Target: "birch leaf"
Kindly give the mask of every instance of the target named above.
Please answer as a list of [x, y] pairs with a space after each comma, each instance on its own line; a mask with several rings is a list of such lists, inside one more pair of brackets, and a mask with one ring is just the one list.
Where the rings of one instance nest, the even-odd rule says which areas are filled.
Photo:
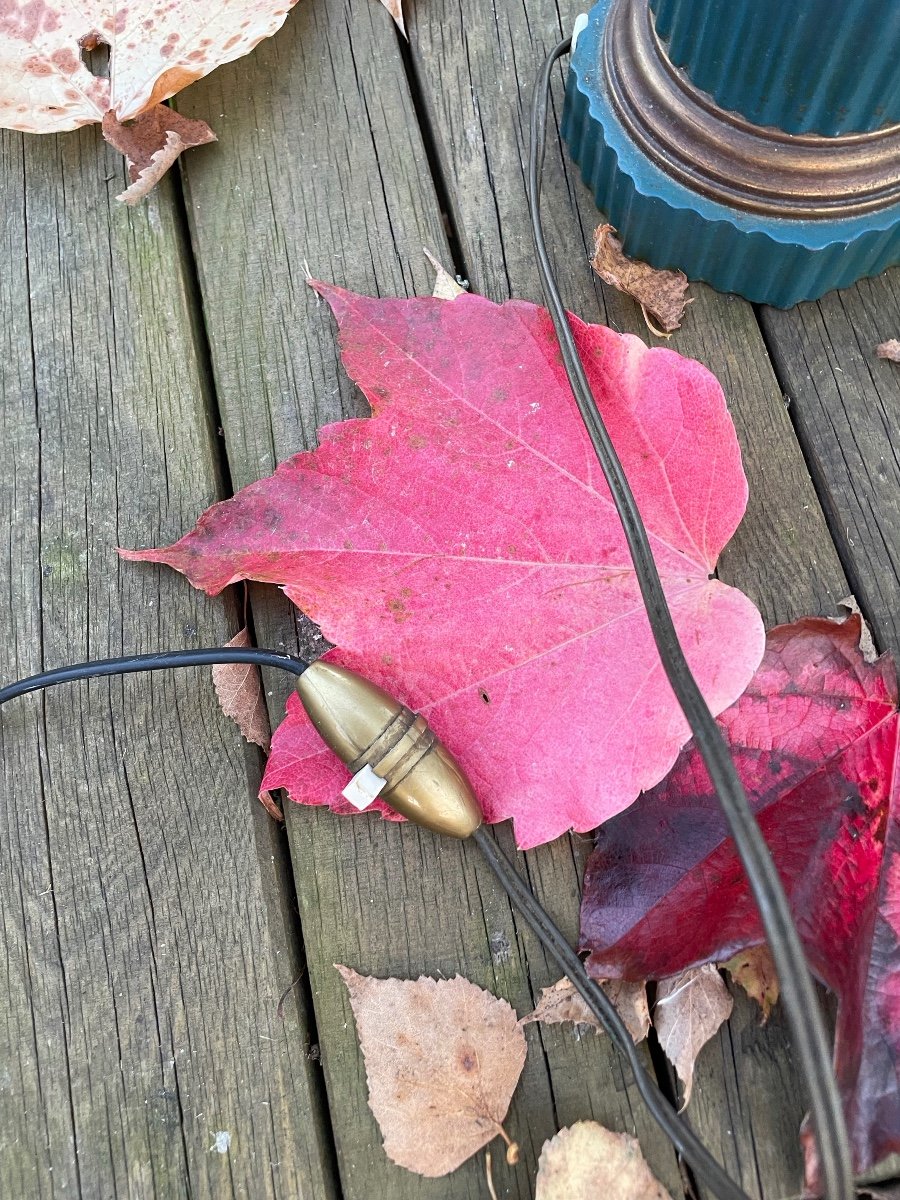
[[732, 1013], [733, 1000], [715, 966], [707, 964], [659, 982], [654, 1013], [654, 1023], [661, 1047], [674, 1067], [683, 1086], [683, 1108], [688, 1105], [692, 1092], [695, 1063], [700, 1051]]
[[349, 992], [366, 1069], [370, 1106], [381, 1131], [387, 1156], [400, 1166], [427, 1177], [445, 1176], [498, 1135], [508, 1142], [502, 1123], [525, 1062], [526, 1042], [511, 1005], [458, 976], [445, 981], [422, 977], [414, 981], [363, 976], [345, 966], [336, 966]]
[[[588, 1025], [600, 1031], [600, 1024], [568, 978], [563, 978], [553, 985], [543, 989], [534, 1011], [521, 1019], [521, 1024], [536, 1022], [548, 1024], [570, 1023]], [[600, 984], [618, 1011], [635, 1043], [642, 1041], [649, 1031], [650, 1021], [645, 983], [620, 980], [609, 980]]]
[[656, 1180], [642, 1155], [639, 1144], [635, 1138], [612, 1132], [595, 1122], [583, 1121], [565, 1129], [543, 1144], [536, 1182], [535, 1200], [672, 1200], [669, 1194]]

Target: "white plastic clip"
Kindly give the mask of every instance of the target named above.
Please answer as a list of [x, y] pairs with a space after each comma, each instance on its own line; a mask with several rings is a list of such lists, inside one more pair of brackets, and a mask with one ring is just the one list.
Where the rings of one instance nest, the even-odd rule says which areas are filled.
[[387, 781], [378, 775], [368, 763], [360, 771], [356, 773], [342, 791], [341, 795], [357, 810], [362, 811], [369, 807], [385, 787]]
[[573, 28], [571, 38], [571, 53], [574, 54], [580, 33], [588, 26], [588, 14], [582, 13], [576, 17]]

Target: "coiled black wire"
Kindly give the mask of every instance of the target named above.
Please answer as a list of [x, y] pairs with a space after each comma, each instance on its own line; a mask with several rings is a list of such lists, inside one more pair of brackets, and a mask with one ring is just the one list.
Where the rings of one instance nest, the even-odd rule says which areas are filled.
[[789, 1025], [809, 1097], [825, 1195], [832, 1200], [852, 1200], [853, 1186], [850, 1147], [824, 1023], [814, 987], [781, 882], [720, 731], [692, 675], [679, 642], [649, 544], [648, 535], [623, 468], [593, 398], [566, 314], [545, 244], [540, 209], [541, 179], [545, 153], [547, 113], [553, 67], [571, 48], [571, 39], [564, 39], [548, 54], [536, 82], [531, 106], [528, 175], [528, 205], [542, 285], [574, 397], [606, 479], [626, 537], [654, 639], [667, 676], [688, 723], [727, 820], [756, 903], [777, 970]]

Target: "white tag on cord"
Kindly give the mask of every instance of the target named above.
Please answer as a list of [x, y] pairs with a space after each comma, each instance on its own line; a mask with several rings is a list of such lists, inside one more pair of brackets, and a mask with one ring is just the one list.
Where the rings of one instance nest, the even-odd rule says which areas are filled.
[[387, 781], [376, 773], [368, 763], [360, 771], [356, 773], [342, 791], [341, 795], [358, 811], [362, 811], [369, 807], [386, 785]]
[[588, 26], [589, 19], [587, 14], [583, 13], [577, 16], [574, 23], [571, 39], [571, 53], [574, 54], [580, 33]]

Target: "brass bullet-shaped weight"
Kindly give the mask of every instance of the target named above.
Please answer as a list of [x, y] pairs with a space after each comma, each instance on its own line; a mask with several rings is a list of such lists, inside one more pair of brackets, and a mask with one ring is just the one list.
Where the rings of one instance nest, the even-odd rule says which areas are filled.
[[431, 731], [426, 721], [370, 681], [348, 669], [317, 660], [300, 677], [297, 688], [300, 699], [321, 737], [354, 774], [368, 766], [387, 783], [379, 796], [404, 817], [435, 832], [459, 838], [469, 837], [482, 822], [481, 809], [470, 785], [455, 759]]

